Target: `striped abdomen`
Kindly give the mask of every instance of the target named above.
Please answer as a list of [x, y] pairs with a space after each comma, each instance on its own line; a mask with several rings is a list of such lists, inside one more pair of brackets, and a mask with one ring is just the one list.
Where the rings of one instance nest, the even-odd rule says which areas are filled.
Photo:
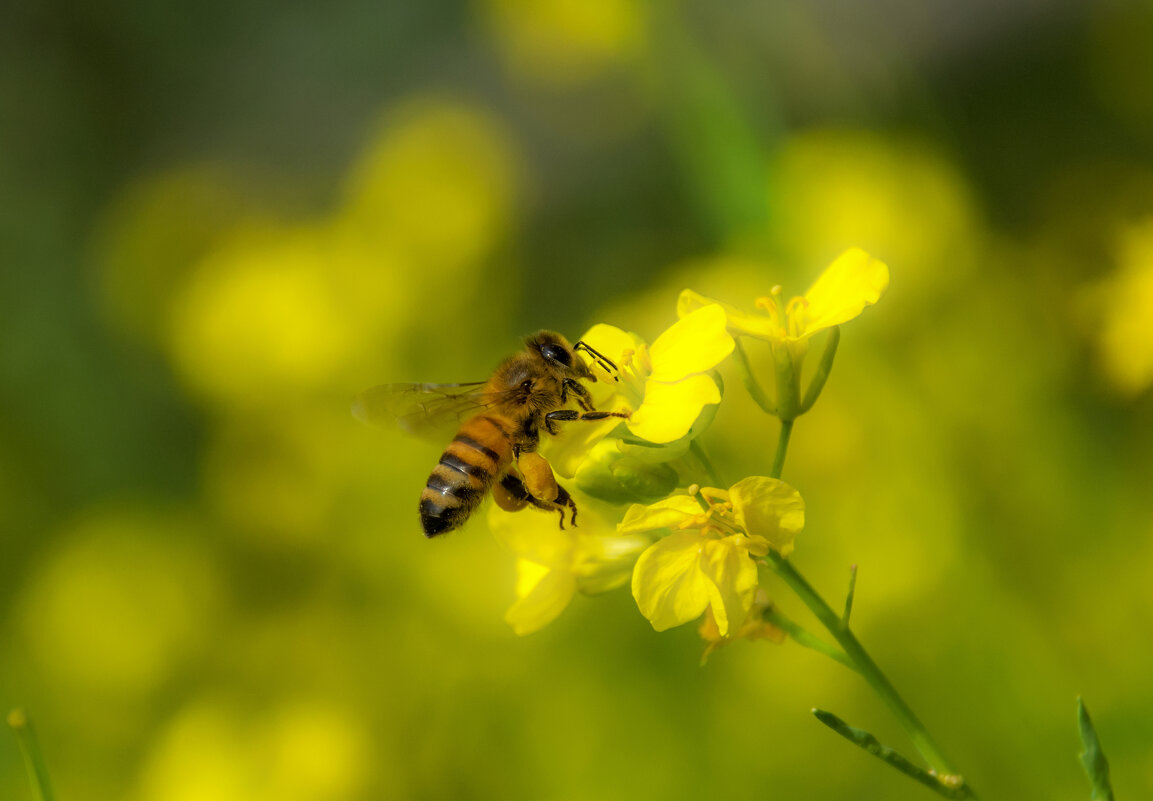
[[430, 537], [450, 531], [461, 526], [482, 501], [496, 479], [511, 464], [513, 451], [511, 436], [495, 417], [482, 414], [469, 419], [464, 423], [432, 472], [422, 492], [419, 506], [422, 526], [426, 536]]

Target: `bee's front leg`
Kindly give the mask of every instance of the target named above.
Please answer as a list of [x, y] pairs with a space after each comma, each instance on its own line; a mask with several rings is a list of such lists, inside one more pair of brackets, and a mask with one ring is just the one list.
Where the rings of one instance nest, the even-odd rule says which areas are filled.
[[632, 414], [628, 412], [614, 412], [594, 410], [582, 412], [571, 410], [562, 409], [545, 414], [546, 427], [558, 421], [573, 421], [577, 420], [588, 421], [594, 421], [606, 419], [610, 417], [629, 418]]
[[570, 392], [575, 396], [578, 404], [583, 411], [593, 411], [592, 398], [590, 391], [582, 384], [576, 380], [571, 378], [565, 378], [562, 382], [562, 403], [567, 402], [568, 396]]

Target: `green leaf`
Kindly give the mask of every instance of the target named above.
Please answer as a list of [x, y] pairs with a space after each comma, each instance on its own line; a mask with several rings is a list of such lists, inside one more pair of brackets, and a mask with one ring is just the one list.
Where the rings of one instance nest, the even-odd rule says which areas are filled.
[[943, 776], [924, 770], [891, 748], [880, 743], [875, 736], [864, 730], [852, 727], [832, 713], [814, 708], [812, 712], [819, 721], [854, 744], [872, 754], [904, 774], [933, 790], [944, 797], [951, 799], [967, 799], [973, 797], [971, 790], [960, 776]]
[[1092, 801], [1113, 801], [1114, 796], [1109, 780], [1109, 768], [1107, 759], [1101, 749], [1097, 734], [1082, 700], [1079, 696], [1077, 701], [1079, 730], [1084, 749], [1080, 755], [1081, 762], [1092, 785]]

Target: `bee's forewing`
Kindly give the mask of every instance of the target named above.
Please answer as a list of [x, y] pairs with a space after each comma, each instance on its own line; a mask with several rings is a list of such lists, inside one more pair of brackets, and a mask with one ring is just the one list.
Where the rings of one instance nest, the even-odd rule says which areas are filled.
[[437, 433], [448, 427], [459, 424], [466, 417], [485, 407], [483, 394], [484, 382], [448, 384], [414, 383], [396, 383], [374, 386], [359, 394], [352, 404], [352, 415], [364, 423], [385, 428], [398, 427], [409, 433], [420, 435]]

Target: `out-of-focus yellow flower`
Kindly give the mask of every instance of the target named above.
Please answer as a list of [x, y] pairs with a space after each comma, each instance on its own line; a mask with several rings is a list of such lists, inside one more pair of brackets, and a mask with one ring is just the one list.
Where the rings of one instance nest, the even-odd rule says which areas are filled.
[[767, 297], [758, 298], [755, 304], [760, 313], [750, 313], [701, 295], [691, 290], [684, 290], [678, 301], [678, 313], [683, 317], [694, 313], [705, 306], [715, 304], [722, 306], [726, 314], [729, 330], [735, 335], [746, 335], [789, 346], [796, 353], [803, 353], [809, 338], [819, 332], [854, 319], [868, 306], [878, 302], [889, 284], [888, 266], [858, 248], [851, 248], [843, 253], [827, 267], [804, 295], [783, 302], [781, 286], [775, 286]]
[[[734, 341], [726, 330], [724, 310], [712, 304], [685, 316], [659, 336], [650, 348], [637, 336], [610, 325], [599, 324], [590, 329], [581, 339], [613, 361], [619, 369], [618, 380], [599, 384], [594, 391], [594, 399], [599, 408], [617, 408], [622, 404], [633, 410], [625, 425], [633, 435], [654, 444], [671, 443], [686, 436], [707, 406], [721, 402], [721, 390], [711, 372], [733, 351]], [[561, 475], [572, 475], [593, 445], [619, 423], [615, 418], [604, 423], [569, 426], [549, 451], [549, 459]]]
[[578, 496], [579, 526], [557, 527], [555, 518], [547, 518], [531, 510], [509, 513], [494, 505], [489, 512], [489, 525], [498, 539], [517, 555], [517, 600], [506, 614], [506, 620], [518, 635], [526, 635], [542, 628], [561, 614], [578, 591], [589, 594], [605, 592], [626, 583], [638, 554], [651, 544], [652, 537], [642, 534], [620, 534], [594, 501]]
[[100, 298], [111, 324], [154, 345], [162, 338], [164, 325], [173, 301], [191, 273], [193, 266], [230, 234], [243, 221], [260, 213], [229, 171], [207, 164], [149, 175], [129, 185], [112, 204], [98, 226], [96, 235]]
[[258, 715], [221, 699], [197, 699], [175, 716], [155, 744], [140, 778], [140, 797], [160, 801], [313, 801], [356, 797], [362, 789], [369, 766], [375, 764], [370, 758], [365, 725], [354, 713], [319, 700], [293, 700]]
[[710, 609], [721, 638], [739, 630], [754, 602], [758, 585], [757, 557], [765, 556], [771, 548], [786, 556], [792, 549], [793, 539], [804, 526], [804, 503], [797, 491], [779, 480], [765, 477], [748, 477], [728, 490], [706, 488], [699, 491], [708, 508], [703, 508], [694, 495], [677, 495], [648, 506], [632, 505], [617, 530], [625, 534], [669, 529], [673, 532], [649, 547], [639, 558], [633, 572], [632, 589], [640, 611], [658, 631], [686, 623]]
[[169, 330], [170, 347], [177, 366], [192, 386], [214, 399], [249, 404], [302, 394], [328, 382], [359, 346], [357, 322], [348, 315], [332, 266], [332, 252], [323, 233], [314, 229], [255, 228], [236, 238], [230, 245], [212, 254], [200, 265], [184, 293], [177, 299]]
[[1118, 391], [1127, 396], [1136, 396], [1153, 384], [1153, 220], [1127, 232], [1121, 243], [1119, 269], [1096, 290], [1101, 319], [1096, 334], [1097, 352], [1103, 371]]
[[902, 266], [902, 289], [910, 299], [947, 292], [976, 265], [983, 231], [971, 190], [962, 171], [930, 142], [898, 138], [860, 130], [812, 129], [786, 140], [769, 172], [775, 211], [773, 229], [788, 261], [806, 265], [853, 243]]
[[29, 581], [27, 595], [22, 601], [23, 622], [30, 654], [57, 688], [99, 698], [133, 699], [145, 695], [164, 683], [183, 661], [204, 646], [214, 608], [219, 604], [218, 577], [209, 558], [202, 551], [203, 537], [184, 516], [139, 507], [91, 512], [57, 539], [57, 546]]
[[468, 267], [486, 255], [504, 239], [512, 223], [519, 180], [518, 158], [511, 134], [497, 118], [478, 107], [444, 98], [416, 97], [390, 110], [380, 132], [350, 172], [346, 201], [336, 220], [355, 238], [381, 244], [416, 270], [421, 282], [470, 280]]
[[632, 60], [640, 53], [646, 27], [641, 4], [634, 0], [485, 0], [483, 7], [506, 62], [516, 78], [529, 82], [566, 87], [588, 82], [614, 67]]

